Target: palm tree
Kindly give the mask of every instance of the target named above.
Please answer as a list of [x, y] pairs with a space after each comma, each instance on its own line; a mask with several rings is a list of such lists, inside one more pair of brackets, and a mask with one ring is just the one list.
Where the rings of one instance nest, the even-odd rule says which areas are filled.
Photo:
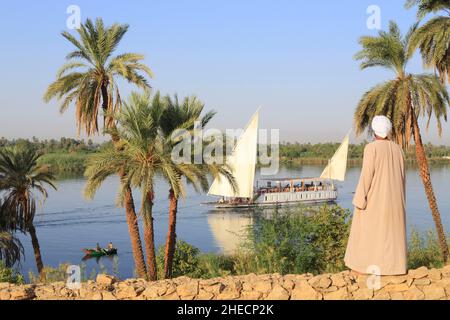
[[11, 234], [11, 232], [4, 231], [0, 231], [0, 260], [4, 262], [6, 267], [10, 267], [14, 265], [18, 261], [20, 261], [20, 259], [23, 254], [23, 248], [19, 240]]
[[[99, 131], [98, 118], [100, 107], [103, 112], [105, 129], [114, 128], [115, 124], [111, 115], [121, 107], [121, 98], [117, 80], [122, 79], [140, 88], [146, 89], [150, 88], [146, 76], [152, 77], [152, 71], [142, 63], [144, 56], [136, 53], [125, 53], [118, 55], [113, 55], [123, 37], [128, 30], [128, 25], [116, 24], [105, 28], [102, 19], [97, 19], [95, 23], [88, 19], [78, 30], [79, 39], [67, 32], [63, 32], [62, 36], [75, 46], [75, 50], [67, 55], [68, 62], [62, 66], [58, 73], [56, 81], [49, 86], [43, 100], [47, 102], [54, 98], [62, 101], [60, 111], [65, 112], [73, 102], [76, 107], [76, 119], [78, 130], [83, 129], [89, 137]], [[138, 220], [136, 214], [132, 192], [130, 186], [124, 186], [124, 203], [127, 222], [131, 240], [133, 254], [138, 275], [145, 276], [146, 272], [144, 257], [139, 232]], [[111, 137], [117, 148], [119, 144], [117, 136], [113, 135]], [[122, 169], [121, 176], [125, 176], [126, 172]]]
[[[196, 122], [199, 123], [198, 131], [204, 128], [213, 117], [216, 113], [211, 111], [202, 116], [204, 105], [195, 97], [186, 97], [181, 104], [177, 96], [172, 100], [168, 95], [165, 100], [167, 105], [161, 118], [161, 127], [168, 146], [172, 149], [178, 142], [171, 139], [176, 130], [183, 129], [192, 133]], [[211, 174], [215, 177], [221, 174], [235, 187], [235, 181], [228, 167], [220, 164], [207, 164], [202, 161], [202, 164], [197, 164], [193, 161], [196, 156], [193, 152], [191, 163], [173, 163], [179, 175], [195, 188], [196, 191], [207, 191], [209, 185], [207, 177]], [[173, 186], [169, 184], [169, 222], [166, 240], [165, 251], [164, 275], [166, 279], [172, 277], [172, 268], [175, 251], [176, 241], [176, 223], [179, 198], [174, 190]]]
[[356, 54], [355, 59], [361, 60], [361, 69], [377, 66], [383, 67], [394, 72], [396, 77], [374, 87], [364, 94], [357, 107], [354, 118], [356, 133], [361, 134], [367, 128], [375, 115], [385, 115], [391, 119], [393, 124], [392, 137], [404, 148], [408, 148], [411, 138], [414, 138], [416, 157], [424, 187], [438, 235], [443, 259], [447, 262], [448, 254], [448, 248], [442, 223], [431, 181], [426, 155], [422, 141], [418, 120], [420, 116], [428, 118], [427, 129], [430, 119], [434, 116], [437, 122], [439, 136], [442, 132], [441, 119], [447, 120], [447, 107], [450, 102], [449, 96], [446, 89], [434, 75], [424, 74], [416, 75], [406, 73], [406, 66], [410, 56], [407, 49], [410, 43], [411, 35], [416, 31], [416, 26], [412, 27], [406, 36], [402, 36], [397, 24], [390, 21], [389, 32], [380, 31], [378, 36], [374, 37], [365, 36], [360, 38], [359, 42], [362, 47], [361, 51]]
[[[3, 261], [6, 267], [10, 267], [14, 265], [18, 260], [19, 262], [23, 253], [23, 247], [20, 241], [13, 234], [14, 231], [18, 230], [19, 226], [17, 224], [17, 214], [0, 198], [0, 260]], [[0, 174], [0, 186], [3, 180]]]
[[407, 54], [411, 55], [419, 47], [425, 67], [432, 67], [438, 71], [440, 80], [444, 85], [447, 79], [450, 85], [450, 2], [447, 0], [407, 0], [405, 7], [410, 8], [416, 5], [418, 6], [418, 12], [417, 14], [418, 20], [422, 20], [426, 15], [442, 11], [446, 13], [446, 16], [435, 16], [415, 31], [411, 38]]
[[38, 272], [43, 276], [43, 264], [38, 240], [34, 224], [34, 220], [36, 209], [36, 201], [35, 192], [41, 195], [43, 201], [47, 198], [48, 194], [45, 186], [49, 186], [56, 190], [56, 188], [53, 183], [54, 177], [50, 172], [47, 166], [38, 164], [39, 155], [34, 149], [10, 148], [6, 148], [0, 151], [0, 180], [2, 180], [0, 191], [4, 192], [5, 196], [5, 204], [11, 210], [16, 212], [20, 218], [18, 222], [21, 229], [29, 233], [31, 237]]
[[[159, 123], [163, 108], [159, 94], [156, 94], [151, 100], [150, 95], [147, 91], [145, 94], [132, 93], [128, 103], [124, 103], [123, 108], [113, 116], [119, 125], [115, 128], [111, 129], [113, 134], [119, 137], [120, 148], [109, 148], [91, 157], [88, 163], [86, 174], [88, 180], [85, 191], [86, 196], [92, 197], [98, 188], [107, 177], [119, 173], [122, 169], [127, 173], [121, 177], [123, 186], [129, 185], [140, 189], [142, 198], [140, 212], [143, 218], [144, 226], [144, 236], [149, 280], [157, 280], [156, 256], [155, 251], [153, 217], [152, 213], [154, 194], [154, 179], [157, 173], [164, 172], [174, 186], [180, 185], [174, 181], [180, 178], [170, 162], [170, 154], [166, 154], [159, 128]], [[124, 202], [125, 193], [122, 186], [120, 193], [119, 202]], [[177, 194], [180, 189], [176, 189]]]

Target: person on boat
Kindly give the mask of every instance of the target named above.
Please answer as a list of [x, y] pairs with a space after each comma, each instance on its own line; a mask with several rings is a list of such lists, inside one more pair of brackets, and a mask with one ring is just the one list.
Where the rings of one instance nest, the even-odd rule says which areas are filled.
[[401, 147], [387, 138], [393, 126], [386, 116], [375, 116], [372, 122], [372, 129], [376, 140], [365, 146], [361, 176], [353, 199], [354, 211], [350, 234], [344, 261], [347, 267], [358, 273], [384, 275], [396, 275], [407, 274], [407, 251], [405, 205], [405, 179], [404, 156]]
[[108, 251], [110, 251], [114, 249], [112, 242], [109, 242], [108, 247], [107, 246]]
[[99, 244], [98, 241], [96, 245], [96, 250], [99, 251], [103, 250], [102, 249]]

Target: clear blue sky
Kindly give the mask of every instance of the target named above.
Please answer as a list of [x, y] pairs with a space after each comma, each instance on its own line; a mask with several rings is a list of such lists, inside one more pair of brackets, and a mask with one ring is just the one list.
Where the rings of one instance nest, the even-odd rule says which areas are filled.
[[[101, 17], [109, 24], [115, 22], [128, 23], [130, 28], [117, 52], [138, 52], [146, 55], [146, 62], [156, 74], [150, 85], [164, 93], [195, 94], [206, 103], [207, 108], [219, 111], [212, 125], [221, 129], [243, 126], [258, 106], [262, 106], [261, 113], [261, 127], [280, 129], [282, 141], [339, 141], [352, 125], [353, 112], [362, 94], [371, 87], [391, 76], [390, 72], [379, 70], [360, 71], [352, 56], [359, 50], [357, 39], [363, 35], [373, 35], [377, 32], [366, 27], [367, 7], [374, 3], [381, 8], [382, 28], [386, 28], [389, 20], [396, 19], [404, 32], [415, 20], [415, 10], [404, 10], [404, 0], [393, 0], [291, 1], [196, 1], [118, 1], [42, 0], [38, 1], [1, 1], [0, 8], [1, 51], [0, 56], [2, 74], [0, 78], [0, 135], [8, 138], [36, 136], [40, 138], [75, 137], [74, 108], [60, 116], [56, 102], [44, 104], [42, 97], [47, 85], [54, 80], [57, 71], [71, 47], [59, 34], [66, 29], [67, 7], [73, 3], [81, 8], [82, 19]], [[446, 124], [443, 138], [439, 141], [433, 127], [425, 137], [426, 141], [450, 143], [450, 126]], [[410, 64], [409, 72], [422, 72], [422, 65], [418, 54]], [[126, 95], [130, 88], [124, 86], [122, 95]]]

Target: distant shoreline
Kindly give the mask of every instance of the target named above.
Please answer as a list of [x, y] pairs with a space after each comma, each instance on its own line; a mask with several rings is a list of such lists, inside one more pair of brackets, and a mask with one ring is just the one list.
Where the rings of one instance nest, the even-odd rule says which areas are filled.
[[[320, 158], [316, 158], [298, 157], [300, 158], [286, 159], [280, 159], [280, 163], [284, 164], [307, 165], [326, 165], [330, 159]], [[440, 163], [444, 164], [446, 163], [450, 163], [450, 159], [444, 158], [433, 157], [428, 159], [429, 163], [436, 164]], [[362, 164], [362, 158], [351, 158], [347, 160], [349, 165], [358, 165]], [[416, 161], [415, 158], [408, 158], [404, 161], [408, 164], [415, 164]]]
[[[46, 140], [40, 140], [34, 137], [32, 140], [22, 139], [17, 139], [9, 140], [5, 138], [0, 138], [0, 148], [15, 146], [21, 146], [27, 148], [35, 148], [44, 155], [40, 158], [40, 163], [50, 166], [53, 173], [60, 175], [82, 175], [86, 167], [87, 158], [91, 155], [106, 147], [111, 142], [95, 143], [91, 140], [80, 140], [62, 137], [58, 140], [54, 139]], [[288, 143], [284, 142], [279, 145], [279, 149], [280, 163], [284, 165], [321, 165], [325, 166], [333, 155], [340, 144], [338, 143]], [[425, 144], [426, 153], [430, 164], [443, 164], [450, 163], [450, 146]], [[349, 144], [348, 165], [361, 165], [364, 148], [367, 142], [357, 144]], [[413, 145], [405, 152], [407, 164], [415, 164], [415, 151]]]

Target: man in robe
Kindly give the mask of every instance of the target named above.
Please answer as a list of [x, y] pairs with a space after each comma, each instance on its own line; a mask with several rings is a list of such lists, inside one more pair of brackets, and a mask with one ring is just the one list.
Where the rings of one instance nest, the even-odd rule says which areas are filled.
[[361, 274], [396, 275], [405, 274], [407, 270], [407, 248], [405, 214], [405, 175], [403, 151], [401, 147], [387, 138], [393, 126], [386, 116], [375, 116], [372, 122], [372, 129], [374, 133], [375, 139], [365, 147], [361, 176], [353, 199], [354, 211], [350, 234], [345, 257], [345, 265], [355, 272]]

